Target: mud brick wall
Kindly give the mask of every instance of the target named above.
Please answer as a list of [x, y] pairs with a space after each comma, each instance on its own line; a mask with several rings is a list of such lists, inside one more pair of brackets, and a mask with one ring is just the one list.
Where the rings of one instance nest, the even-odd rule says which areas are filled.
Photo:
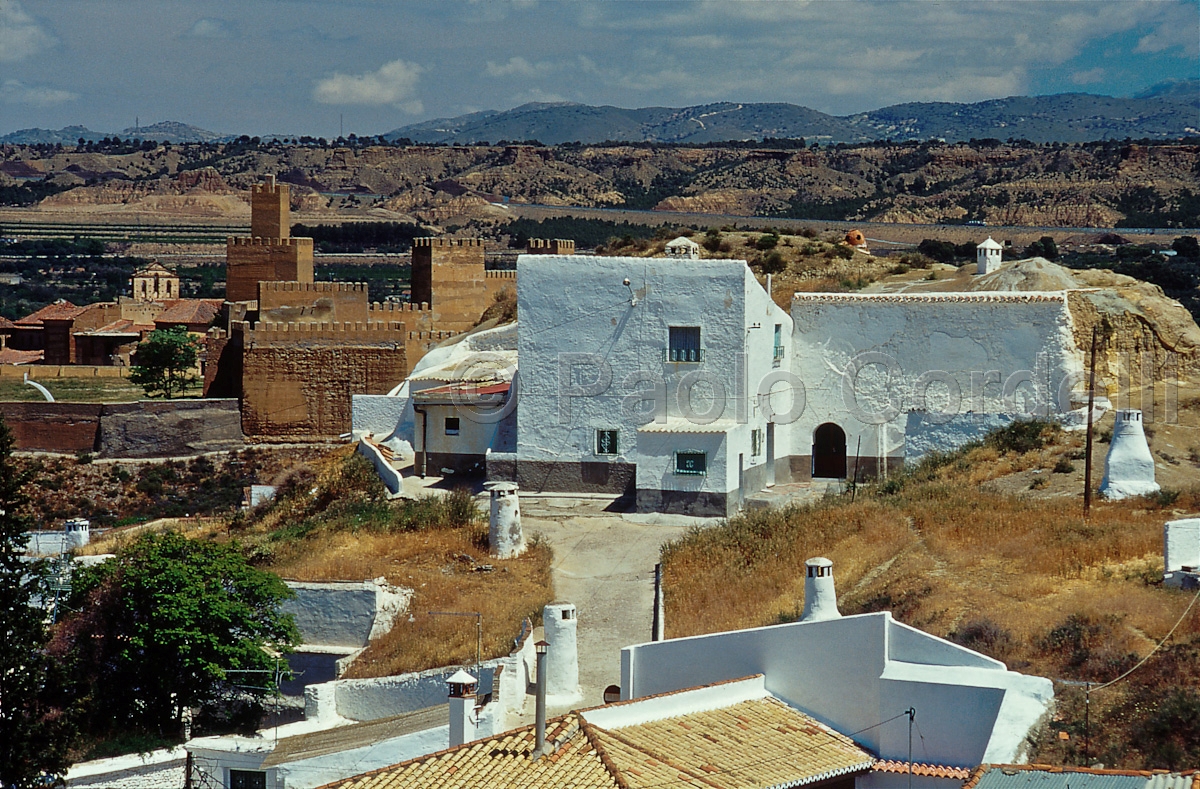
[[15, 439], [15, 448], [19, 450], [45, 451], [75, 453], [96, 451], [98, 433], [103, 405], [93, 403], [5, 402], [0, 404], [0, 413]]
[[406, 376], [408, 368], [404, 343], [369, 345], [348, 342], [336, 345], [282, 344], [247, 348], [244, 358], [242, 425], [246, 435], [281, 437], [335, 437], [351, 429], [351, 394], [385, 394]]
[[313, 240], [309, 238], [233, 237], [227, 239], [226, 262], [226, 298], [230, 301], [249, 301], [258, 297], [258, 283], [262, 281], [293, 281], [307, 283], [313, 282]]
[[489, 304], [495, 299], [497, 293], [506, 288], [510, 290], [514, 299], [516, 296], [516, 270], [495, 270], [485, 272], [485, 284], [487, 292], [487, 300]]
[[279, 323], [306, 321], [328, 321], [351, 322], [366, 321], [370, 319], [366, 283], [274, 281], [258, 282], [257, 296], [260, 322]]

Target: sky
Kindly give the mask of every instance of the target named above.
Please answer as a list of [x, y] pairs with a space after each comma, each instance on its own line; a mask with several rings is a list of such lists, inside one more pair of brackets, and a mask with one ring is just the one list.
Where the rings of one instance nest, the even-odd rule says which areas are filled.
[[106, 133], [170, 119], [229, 134], [377, 135], [414, 122], [537, 101], [565, 101], [625, 107], [686, 106], [715, 102], [789, 102], [840, 116], [910, 101], [972, 102], [1007, 96], [1078, 92], [1128, 96], [1164, 80], [1200, 77], [1200, 4], [1195, 0], [761, 0], [235, 0], [0, 0], [0, 134], [22, 128], [80, 125]]

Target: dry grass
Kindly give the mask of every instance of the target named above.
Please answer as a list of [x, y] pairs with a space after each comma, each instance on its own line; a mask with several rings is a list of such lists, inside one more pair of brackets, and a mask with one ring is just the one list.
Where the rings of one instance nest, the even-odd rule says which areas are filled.
[[488, 556], [485, 520], [466, 490], [415, 501], [387, 502], [373, 470], [361, 457], [346, 449], [313, 468], [296, 469], [282, 484], [280, 501], [248, 522], [234, 524], [231, 528], [260, 566], [289, 579], [308, 581], [386, 579], [389, 583], [414, 589], [411, 621], [400, 620], [390, 634], [374, 642], [350, 667], [347, 677], [374, 677], [474, 661], [476, 653], [476, 628], [471, 618], [427, 616], [429, 610], [482, 613], [484, 658], [508, 654], [525, 618], [536, 620], [552, 595], [549, 547], [536, 544], [520, 559], [500, 560]]
[[[1200, 491], [1185, 492], [1165, 507], [1154, 500], [1095, 502], [1090, 519], [1083, 520], [1078, 495], [1039, 498], [1001, 493], [994, 487], [1003, 475], [1053, 467], [1059, 457], [1076, 450], [1074, 437], [1056, 436], [1054, 445], [1020, 454], [986, 446], [972, 449], [908, 475], [903, 482], [860, 491], [856, 502], [834, 497], [809, 507], [747, 513], [718, 528], [694, 532], [664, 549], [668, 636], [676, 637], [796, 619], [803, 602], [803, 562], [819, 554], [833, 559], [843, 614], [889, 609], [898, 619], [996, 656], [1014, 668], [1057, 678], [1096, 681], [1112, 680], [1163, 639], [1193, 596], [1162, 587], [1162, 522], [1200, 509]], [[1175, 689], [1195, 693], [1162, 671], [1158, 654], [1119, 692], [1114, 688], [1103, 701], [1119, 724], [1093, 752], [1110, 764], [1167, 766], [1173, 757], [1137, 743], [1136, 731], [1146, 731], [1147, 711]], [[1198, 605], [1172, 638], [1182, 652], [1196, 644], [1175, 673], [1200, 674], [1200, 609]], [[1038, 758], [1083, 758], [1078, 749], [1056, 745], [1047, 737]], [[1076, 725], [1069, 708], [1055, 732]]]

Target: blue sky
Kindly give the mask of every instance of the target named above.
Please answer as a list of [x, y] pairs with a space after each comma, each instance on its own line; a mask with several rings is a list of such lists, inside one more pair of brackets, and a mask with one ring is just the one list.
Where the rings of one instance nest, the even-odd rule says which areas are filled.
[[907, 101], [976, 101], [1013, 95], [1077, 91], [1128, 96], [1159, 81], [1200, 76], [1200, 2], [1170, 0], [919, 0], [795, 0], [686, 2], [671, 0], [206, 0], [0, 0], [0, 133], [33, 126], [55, 128], [74, 123], [104, 132], [173, 119], [224, 133], [337, 135], [342, 116], [346, 133], [379, 134], [412, 122], [484, 109], [506, 109], [530, 101], [566, 101], [623, 106], [682, 106], [718, 101], [795, 103], [833, 114], [849, 114]]

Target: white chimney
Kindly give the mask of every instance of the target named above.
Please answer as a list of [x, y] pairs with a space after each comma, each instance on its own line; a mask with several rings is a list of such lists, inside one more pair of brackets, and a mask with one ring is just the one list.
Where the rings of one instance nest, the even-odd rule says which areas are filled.
[[548, 652], [546, 657], [547, 671], [547, 693], [557, 705], [566, 705], [580, 698], [577, 643], [577, 617], [575, 605], [569, 603], [558, 602], [545, 605], [543, 612], [543, 624], [545, 640], [549, 642]]
[[1121, 499], [1155, 493], [1161, 488], [1155, 481], [1155, 465], [1144, 432], [1141, 410], [1116, 410], [1112, 437], [1106, 460], [1106, 470], [1100, 489], [1100, 494], [1110, 499]]
[[489, 544], [491, 555], [502, 559], [513, 558], [522, 555], [525, 551], [518, 496], [518, 485], [511, 482], [489, 482], [484, 485], [490, 494]]
[[1166, 522], [1164, 526], [1164, 581], [1168, 586], [1190, 586], [1200, 572], [1200, 518], [1190, 518]]
[[477, 678], [461, 669], [446, 680], [449, 687], [449, 746], [453, 748], [475, 739], [475, 724], [474, 715], [476, 700]]
[[828, 558], [817, 557], [806, 560], [805, 597], [803, 613], [800, 621], [804, 622], [829, 620], [841, 617], [837, 604], [832, 570], [833, 564]]
[[991, 273], [999, 268], [1001, 264], [1003, 247], [989, 236], [985, 241], [977, 245], [977, 276]]

